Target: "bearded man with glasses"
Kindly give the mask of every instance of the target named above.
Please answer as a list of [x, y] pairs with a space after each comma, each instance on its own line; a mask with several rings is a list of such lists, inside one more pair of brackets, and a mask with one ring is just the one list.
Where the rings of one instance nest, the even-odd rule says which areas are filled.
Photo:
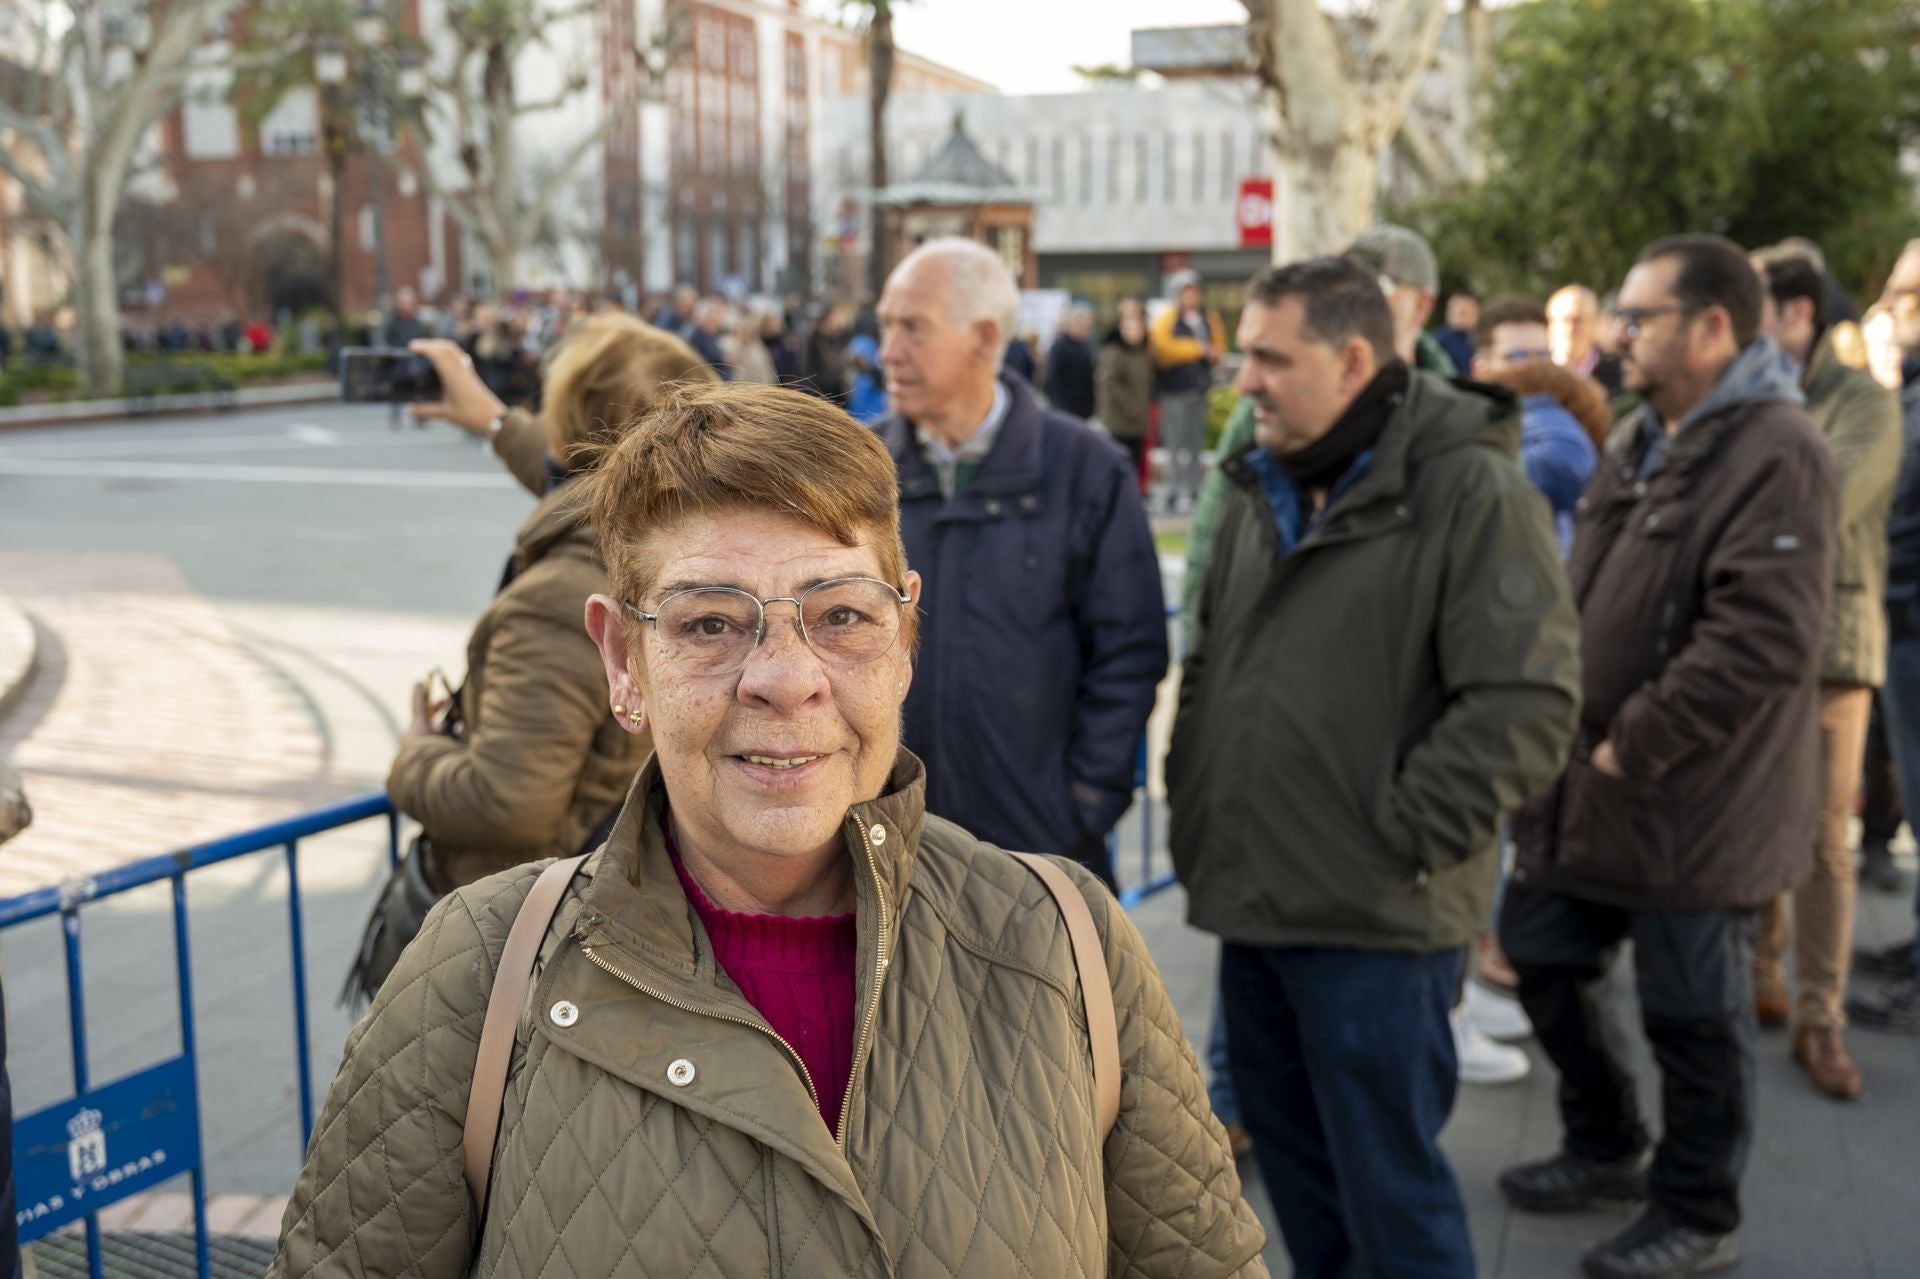
[[[1518, 862], [1502, 909], [1501, 941], [1520, 978], [1519, 995], [1541, 1044], [1560, 1071], [1561, 1152], [1502, 1174], [1501, 1191], [1521, 1210], [1568, 1213], [1623, 1199], [1649, 1201], [1639, 1219], [1586, 1254], [1585, 1273], [1605, 1279], [1659, 1279], [1717, 1271], [1735, 1263], [1740, 1180], [1752, 1134], [1755, 1023], [1751, 972], [1756, 909], [1808, 877], [1819, 817], [1820, 662], [1837, 533], [1838, 483], [1830, 448], [1802, 407], [1799, 369], [1762, 330], [1762, 288], [1743, 250], [1718, 236], [1685, 235], [1654, 242], [1626, 276], [1612, 320], [1625, 341], [1625, 383], [1645, 404], [1614, 433], [1577, 513], [1569, 571], [1581, 615], [1582, 707], [1572, 759], [1560, 780], [1513, 817]], [[1643, 1024], [1661, 1072], [1663, 1135], [1656, 1150], [1638, 1112], [1632, 1078], [1602, 1037], [1593, 994], [1615, 951], [1630, 937]]]

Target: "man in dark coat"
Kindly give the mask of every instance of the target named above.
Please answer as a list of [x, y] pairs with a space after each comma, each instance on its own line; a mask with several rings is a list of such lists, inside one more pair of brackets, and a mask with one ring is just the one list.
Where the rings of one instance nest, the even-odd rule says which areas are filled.
[[1048, 351], [1044, 390], [1052, 408], [1084, 420], [1094, 418], [1096, 406], [1095, 367], [1096, 355], [1089, 341], [1093, 328], [1094, 318], [1091, 308], [1077, 304], [1069, 311], [1061, 331]]
[[726, 304], [718, 298], [710, 297], [701, 300], [696, 306], [694, 323], [684, 334], [685, 339], [701, 358], [725, 380], [735, 380], [737, 371], [729, 360], [720, 340], [720, 335], [725, 329], [727, 318]]
[[674, 289], [671, 299], [658, 310], [650, 321], [655, 326], [676, 336], [684, 337], [693, 325], [695, 308], [699, 300], [699, 291], [690, 285], [682, 284]]
[[1005, 336], [1017, 313], [1017, 287], [998, 256], [969, 240], [935, 240], [897, 266], [881, 299], [882, 359], [894, 413], [877, 427], [900, 471], [902, 534], [910, 561], [925, 579], [919, 654], [905, 708], [905, 744], [928, 764], [927, 807], [1000, 846], [1070, 855], [1112, 883], [1104, 838], [1130, 805], [1136, 751], [1169, 657], [1157, 554], [1128, 457], [1118, 446], [1079, 421], [1042, 408], [1025, 380], [998, 372]]
[[[1586, 1255], [1586, 1274], [1604, 1279], [1661, 1279], [1725, 1268], [1738, 1256], [1739, 1183], [1752, 1133], [1755, 1024], [1751, 972], [1757, 908], [1808, 877], [1818, 820], [1820, 672], [1838, 518], [1838, 480], [1829, 447], [1803, 409], [1799, 371], [1762, 328], [1761, 286], [1743, 250], [1720, 237], [1693, 235], [1656, 241], [1627, 275], [1614, 315], [1625, 344], [1625, 385], [1645, 402], [1614, 434], [1577, 514], [1570, 574], [1582, 621], [1583, 705], [1572, 761], [1561, 779], [1514, 816], [1518, 860], [1502, 911], [1501, 940], [1520, 977], [1520, 999], [1561, 1078], [1562, 1152], [1500, 1176], [1505, 1197], [1525, 1211], [1568, 1212], [1619, 1199], [1651, 1201], [1639, 1219]], [[1621, 941], [1631, 939], [1643, 1028], [1663, 1075], [1663, 1135], [1656, 1151], [1641, 1121], [1631, 1078], [1600, 1033], [1591, 992]]]
[[802, 355], [800, 388], [842, 406], [847, 402], [851, 387], [846, 350], [853, 312], [851, 305], [843, 302], [833, 304], [823, 313], [806, 338]]
[[[1893, 319], [1895, 340], [1901, 351], [1904, 382], [1901, 392], [1903, 450], [1888, 527], [1890, 557], [1885, 600], [1890, 637], [1887, 676], [1881, 699], [1887, 733], [1909, 808], [1920, 811], [1920, 238], [1909, 242], [1893, 267], [1879, 303]], [[1855, 956], [1856, 971], [1891, 980], [1885, 990], [1849, 999], [1846, 1008], [1855, 1025], [1920, 1036], [1920, 927], [1913, 938]], [[1920, 895], [1915, 898], [1916, 924], [1920, 925]]]

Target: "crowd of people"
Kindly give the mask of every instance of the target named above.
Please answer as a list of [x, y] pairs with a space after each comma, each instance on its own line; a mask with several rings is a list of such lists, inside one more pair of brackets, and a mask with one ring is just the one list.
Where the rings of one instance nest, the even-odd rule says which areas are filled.
[[[1442, 1278], [1475, 1273], [1462, 1190], [1438, 1142], [1460, 1086], [1522, 1078], [1531, 1036], [1559, 1074], [1556, 1148], [1498, 1175], [1499, 1192], [1524, 1213], [1639, 1204], [1634, 1220], [1580, 1258], [1597, 1279], [1678, 1279], [1735, 1263], [1761, 1029], [1778, 1029], [1811, 1090], [1842, 1103], [1870, 1094], [1847, 1030], [1920, 1034], [1920, 939], [1855, 954], [1856, 892], [1905, 890], [1888, 847], [1920, 782], [1920, 239], [1899, 256], [1877, 303], [1859, 316], [1805, 240], [1748, 250], [1711, 234], [1650, 243], [1622, 280], [1569, 284], [1546, 298], [1452, 296], [1434, 329], [1440, 267], [1420, 235], [1383, 224], [1338, 253], [1261, 271], [1230, 330], [1184, 273], [1156, 304], [1129, 298], [1098, 347], [1092, 309], [1072, 307], [1040, 365], [1015, 343], [1020, 296], [999, 256], [966, 239], [928, 242], [894, 268], [875, 307], [740, 306], [681, 288], [642, 318], [601, 299], [426, 309], [403, 288], [373, 335], [433, 363], [444, 398], [411, 411], [476, 436], [538, 501], [472, 634], [461, 684], [419, 683], [387, 789], [420, 828], [369, 920], [347, 993], [370, 999], [315, 1131], [271, 1275], [484, 1275], [526, 1274], [563, 1255], [571, 1273], [685, 1272], [1263, 1275], [1261, 1228], [1242, 1197], [1236, 1159], [1258, 1166], [1297, 1275]], [[1143, 480], [1157, 429], [1168, 508], [1190, 514], [1177, 712], [1165, 765], [1172, 856], [1192, 924], [1223, 942], [1204, 1073], [1142, 941], [1114, 899], [1108, 837], [1132, 802], [1137, 748], [1174, 655]], [[1657, 1139], [1598, 1004], [1627, 941], [1641, 1027], [1660, 1075]], [[1209, 451], [1209, 400], [1233, 347], [1235, 408]], [[1866, 786], [1860, 862], [1850, 827]]]
[[[1900, 256], [1881, 300], [1859, 319], [1804, 241], [1749, 252], [1715, 235], [1654, 242], [1606, 299], [1579, 283], [1541, 299], [1452, 297], [1433, 331], [1439, 264], [1417, 233], [1380, 225], [1340, 254], [1262, 271], [1237, 316], [1237, 403], [1208, 464], [1203, 424], [1229, 332], [1183, 275], [1156, 312], [1130, 299], [1098, 351], [1089, 308], [1067, 314], [1037, 387], [1008, 361], [1020, 300], [1000, 260], [963, 239], [925, 244], [894, 269], [870, 323], [836, 305], [806, 333], [682, 289], [645, 323], [621, 312], [561, 317], [535, 412], [511, 406], [476, 343], [423, 336], [404, 298], [385, 335], [434, 361], [447, 398], [414, 411], [483, 437], [542, 502], [522, 530], [458, 691], [421, 686], [388, 789], [424, 829], [375, 911], [357, 977], [373, 1008], [356, 1032], [288, 1214], [277, 1274], [311, 1274], [360, 1247], [449, 1277], [556, 1250], [614, 1259], [645, 1224], [650, 1258], [709, 1248], [749, 1165], [764, 1166], [767, 1204], [729, 1246], [798, 1250], [838, 1273], [990, 1253], [1004, 1273], [1262, 1273], [1233, 1160], [1252, 1155], [1300, 1276], [1468, 1276], [1475, 1266], [1460, 1189], [1438, 1142], [1459, 1086], [1521, 1078], [1531, 1035], [1560, 1074], [1558, 1150], [1499, 1175], [1511, 1205], [1548, 1214], [1632, 1201], [1640, 1215], [1581, 1259], [1601, 1279], [1706, 1274], [1735, 1260], [1759, 1027], [1784, 1027], [1811, 1089], [1846, 1102], [1866, 1092], [1845, 1028], [1920, 1033], [1919, 939], [1857, 958], [1879, 989], [1849, 991], [1856, 884], [1902, 887], [1887, 848], [1920, 771], [1920, 245]], [[1171, 505], [1191, 510], [1178, 707], [1166, 767], [1172, 855], [1193, 924], [1224, 942], [1205, 1082], [1113, 897], [1107, 837], [1131, 803], [1136, 748], [1171, 660], [1158, 562], [1140, 478], [1156, 409]], [[472, 1063], [488, 989], [441, 955], [500, 950], [543, 857], [587, 857], [547, 938], [492, 1161], [513, 1189], [470, 1204], [444, 1085]], [[1656, 1142], [1596, 1002], [1624, 942], [1663, 1098]], [[1072, 922], [1001, 848], [1068, 858], [1106, 954], [1098, 974], [1063, 941]], [[1117, 1128], [1095, 1098], [1103, 1025], [1073, 992], [1110, 984], [1119, 1011]], [[841, 415], [862, 367], [886, 396], [869, 432]], [[1085, 1211], [1087, 1154], [1104, 1148], [1105, 1234]], [[457, 1013], [452, 1046], [417, 1015], [422, 986]], [[1863, 873], [1848, 828], [1863, 775], [1871, 791]], [[559, 1200], [607, 1204], [581, 1220], [527, 1207]], [[976, 1143], [1020, 1150], [1015, 1168], [977, 1160]], [[640, 1209], [666, 1195], [684, 1206], [665, 1227]], [[591, 1181], [650, 1188], [608, 1204]], [[590, 1160], [543, 1158], [568, 1133]]]

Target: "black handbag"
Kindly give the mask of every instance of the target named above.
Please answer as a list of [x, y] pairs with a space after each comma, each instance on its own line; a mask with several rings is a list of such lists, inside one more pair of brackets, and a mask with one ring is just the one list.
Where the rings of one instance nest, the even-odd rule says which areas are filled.
[[[415, 835], [397, 864], [393, 867], [375, 902], [337, 1002], [357, 1014], [369, 1004], [409, 943], [419, 934], [427, 914], [440, 897], [429, 883], [426, 863], [429, 847], [428, 835], [425, 831]], [[450, 691], [440, 732], [456, 740], [462, 737], [461, 689]]]
[[340, 993], [338, 1003], [358, 1014], [372, 999], [395, 966], [406, 947], [417, 936], [438, 896], [428, 883], [424, 863], [429, 839], [423, 831], [411, 840], [404, 855], [390, 873], [376, 901]]

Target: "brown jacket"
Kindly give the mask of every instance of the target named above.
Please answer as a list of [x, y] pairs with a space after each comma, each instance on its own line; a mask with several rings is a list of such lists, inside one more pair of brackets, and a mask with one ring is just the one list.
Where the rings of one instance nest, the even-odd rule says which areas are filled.
[[[648, 739], [628, 734], [617, 725], [607, 705], [607, 681], [598, 651], [583, 627], [587, 597], [609, 588], [596, 540], [568, 488], [547, 494], [519, 531], [510, 579], [482, 614], [469, 640], [467, 677], [460, 693], [462, 737], [404, 738], [387, 779], [393, 805], [422, 824], [429, 840], [428, 868], [437, 888], [456, 887], [524, 862], [575, 853], [616, 806], [651, 749]], [[548, 484], [540, 426], [530, 415], [515, 411], [495, 440], [496, 450], [522, 484], [539, 495]]]
[[1060, 912], [1038, 879], [1011, 857], [924, 810], [925, 771], [903, 751], [885, 793], [848, 811], [846, 832], [856, 865], [859, 1029], [839, 1138], [821, 1121], [804, 1068], [722, 970], [670, 863], [660, 826], [667, 795], [656, 764], [644, 771], [608, 844], [582, 867], [550, 931], [517, 1031], [484, 1227], [474, 1220], [462, 1180], [462, 1120], [488, 992], [505, 936], [537, 873], [530, 866], [482, 881], [440, 903], [351, 1037], [287, 1211], [271, 1279], [483, 1279], [685, 1277], [1096, 1279], [1263, 1277], [1261, 1228], [1247, 1204], [1189, 1043], [1138, 930], [1087, 871], [1060, 861], [1086, 897], [1104, 946], [1118, 1018], [1122, 1082], [1119, 1118], [1102, 1145], [1081, 992]]
[[[1662, 460], [1641, 474], [1648, 449], [1663, 432], [1649, 410], [1636, 411], [1615, 433], [1579, 508], [1569, 570], [1581, 618], [1583, 707], [1572, 760], [1561, 780], [1515, 815], [1516, 881], [1626, 908], [1686, 909], [1757, 905], [1800, 882], [1810, 867], [1819, 797], [1817, 722], [1821, 649], [1830, 592], [1838, 506], [1837, 476], [1828, 445], [1798, 404], [1797, 373], [1771, 340], [1745, 349], [1706, 401], [1682, 425]], [[1594, 748], [1611, 739], [1626, 779], [1601, 774], [1589, 762]]]

